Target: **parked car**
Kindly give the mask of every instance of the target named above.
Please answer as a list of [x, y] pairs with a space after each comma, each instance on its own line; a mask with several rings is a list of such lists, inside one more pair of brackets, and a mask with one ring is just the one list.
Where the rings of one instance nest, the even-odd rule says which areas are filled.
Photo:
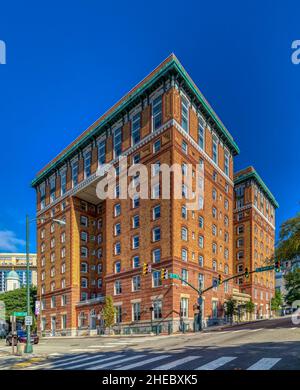
[[[14, 337], [17, 337], [18, 342], [22, 343], [26, 343], [27, 341], [27, 335], [26, 331], [20, 330], [22, 331], [17, 331], [17, 336]], [[37, 334], [33, 334], [32, 332], [31, 337], [31, 343], [34, 344], [38, 344], [39, 340], [39, 338]], [[6, 337], [6, 345], [12, 346], [12, 333], [10, 332]]]

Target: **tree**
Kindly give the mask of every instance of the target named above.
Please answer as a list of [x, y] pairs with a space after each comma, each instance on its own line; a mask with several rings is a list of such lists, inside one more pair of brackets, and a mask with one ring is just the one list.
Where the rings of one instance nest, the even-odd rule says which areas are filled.
[[289, 219], [282, 224], [280, 228], [279, 240], [276, 248], [275, 255], [276, 259], [284, 261], [285, 260], [293, 260], [296, 256], [300, 254], [300, 212], [296, 216]]
[[251, 298], [249, 302], [248, 300], [245, 305], [245, 308], [246, 312], [250, 314], [254, 312], [255, 308], [255, 304], [253, 302]]
[[225, 309], [225, 313], [229, 318], [230, 316], [230, 320], [232, 323], [233, 317], [236, 313], [237, 315], [237, 304], [235, 300], [231, 297], [226, 302]]
[[271, 310], [278, 311], [282, 306], [283, 302], [283, 298], [282, 294], [280, 290], [275, 290], [275, 295], [271, 300]]
[[[26, 287], [22, 287], [24, 288], [17, 289], [3, 293], [0, 297], [1, 301], [3, 301], [5, 305], [5, 317], [8, 322], [12, 313], [16, 311], [23, 312], [27, 312], [27, 291]], [[36, 287], [31, 286], [30, 291], [30, 300], [31, 314], [34, 314], [35, 308], [35, 304], [37, 293]]]
[[113, 304], [113, 300], [112, 296], [106, 296], [105, 300], [105, 304], [102, 311], [103, 318], [105, 326], [106, 327], [110, 329], [114, 324], [115, 322], [115, 308]]
[[297, 269], [292, 272], [287, 273], [284, 277], [285, 281], [285, 285], [287, 292], [286, 297], [285, 295], [285, 300], [288, 304], [292, 304], [295, 300], [300, 300], [300, 269]]

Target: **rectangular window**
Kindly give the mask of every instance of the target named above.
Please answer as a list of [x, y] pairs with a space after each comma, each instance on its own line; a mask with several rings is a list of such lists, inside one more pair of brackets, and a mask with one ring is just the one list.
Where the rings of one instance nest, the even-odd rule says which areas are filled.
[[153, 100], [152, 105], [152, 130], [154, 131], [158, 129], [162, 124], [162, 97], [160, 96]]
[[78, 182], [78, 161], [77, 161], [72, 164], [72, 186], [75, 187], [77, 186]]
[[118, 295], [122, 293], [122, 290], [121, 281], [117, 280], [119, 281], [115, 281], [114, 290], [115, 295]]
[[152, 238], [153, 242], [159, 241], [161, 238], [161, 230], [158, 226], [156, 229], [155, 227], [152, 231]]
[[188, 133], [189, 131], [189, 104], [188, 100], [184, 97], [182, 95], [181, 104], [181, 125], [184, 130]]
[[155, 141], [153, 145], [153, 153], [155, 153], [159, 151], [161, 147], [161, 140], [159, 139]]
[[198, 289], [201, 290], [204, 288], [204, 275], [199, 273], [198, 276]]
[[134, 217], [133, 215], [132, 222], [132, 227], [134, 228], [138, 228], [139, 226], [139, 215], [135, 215]]
[[212, 154], [213, 160], [217, 165], [218, 162], [218, 145], [217, 138], [213, 136]]
[[85, 152], [84, 159], [84, 174], [85, 178], [88, 178], [91, 174], [91, 153], [90, 151], [86, 153]]
[[114, 131], [113, 139], [114, 143], [114, 158], [116, 158], [120, 156], [122, 151], [122, 135], [121, 128], [119, 128]]
[[182, 269], [182, 273], [181, 276], [183, 280], [182, 281], [182, 285], [188, 285], [184, 282], [188, 282], [188, 271], [186, 269]]
[[224, 153], [224, 171], [227, 176], [229, 176], [229, 154], [226, 150]]
[[161, 214], [161, 210], [160, 205], [158, 205], [154, 207], [153, 210], [153, 220], [155, 220], [159, 218], [160, 218]]
[[182, 141], [182, 150], [186, 155], [188, 152], [188, 146], [186, 142], [184, 141]]
[[137, 113], [132, 119], [132, 146], [136, 144], [140, 141], [140, 113]]
[[115, 307], [115, 321], [117, 324], [122, 323], [122, 306], [120, 305], [116, 306]]
[[181, 298], [180, 303], [180, 313], [182, 318], [188, 318], [188, 298]]
[[140, 264], [139, 256], [134, 256], [133, 259], [133, 268], [137, 268], [141, 265]]
[[198, 124], [198, 144], [203, 151], [204, 149], [204, 142], [205, 132], [204, 134], [205, 128], [205, 123], [202, 117], [199, 117]]
[[161, 319], [162, 317], [162, 301], [160, 300], [156, 300], [154, 301], [153, 302], [153, 319]]
[[54, 200], [55, 202], [56, 194], [56, 181], [55, 177], [52, 177], [50, 180], [50, 202], [51, 204]]
[[64, 195], [66, 192], [66, 170], [64, 170], [60, 172], [61, 182], [61, 195]]
[[139, 291], [141, 288], [141, 280], [140, 275], [137, 275], [132, 278], [132, 291]]
[[105, 164], [106, 156], [106, 145], [105, 141], [103, 141], [98, 144], [98, 159], [99, 165]]
[[161, 251], [160, 249], [156, 249], [152, 251], [152, 260], [155, 264], [156, 263], [160, 262], [161, 258]]
[[162, 285], [161, 274], [161, 272], [159, 271], [156, 271], [152, 272], [152, 287], [158, 287]]
[[139, 236], [137, 235], [133, 237], [132, 240], [132, 248], [135, 249], [139, 248]]
[[138, 301], [137, 303], [133, 303], [132, 307], [132, 311], [133, 317], [132, 315], [133, 321], [140, 321], [141, 317], [141, 309], [140, 304]]

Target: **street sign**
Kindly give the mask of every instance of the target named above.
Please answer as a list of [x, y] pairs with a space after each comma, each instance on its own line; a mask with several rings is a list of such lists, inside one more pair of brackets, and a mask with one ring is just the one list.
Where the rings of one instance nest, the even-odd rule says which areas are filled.
[[26, 316], [25, 319], [25, 325], [27, 326], [31, 326], [32, 324], [32, 316]]
[[266, 266], [264, 267], [260, 267], [255, 269], [255, 272], [261, 272], [271, 270], [275, 269], [274, 268], [274, 266]]
[[13, 314], [11, 315], [18, 317], [23, 317], [27, 316], [27, 312], [13, 312]]
[[179, 279], [179, 275], [178, 274], [170, 273], [169, 272], [168, 277], [171, 279]]

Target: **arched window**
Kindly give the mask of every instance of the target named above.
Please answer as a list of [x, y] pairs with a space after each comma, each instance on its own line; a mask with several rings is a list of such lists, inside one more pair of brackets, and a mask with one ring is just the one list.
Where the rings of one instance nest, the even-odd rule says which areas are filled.
[[188, 239], [188, 229], [184, 227], [182, 227], [181, 230], [181, 239], [185, 241], [189, 240]]
[[227, 264], [225, 264], [224, 268], [224, 272], [227, 276], [229, 273], [229, 268]]
[[84, 277], [85, 278], [81, 278], [81, 287], [84, 288], [88, 288], [88, 279]]
[[81, 265], [81, 272], [83, 273], [87, 273], [88, 271], [88, 264], [86, 262], [82, 262]]
[[218, 261], [214, 260], [213, 259], [212, 266], [213, 271], [217, 271], [217, 262]]

